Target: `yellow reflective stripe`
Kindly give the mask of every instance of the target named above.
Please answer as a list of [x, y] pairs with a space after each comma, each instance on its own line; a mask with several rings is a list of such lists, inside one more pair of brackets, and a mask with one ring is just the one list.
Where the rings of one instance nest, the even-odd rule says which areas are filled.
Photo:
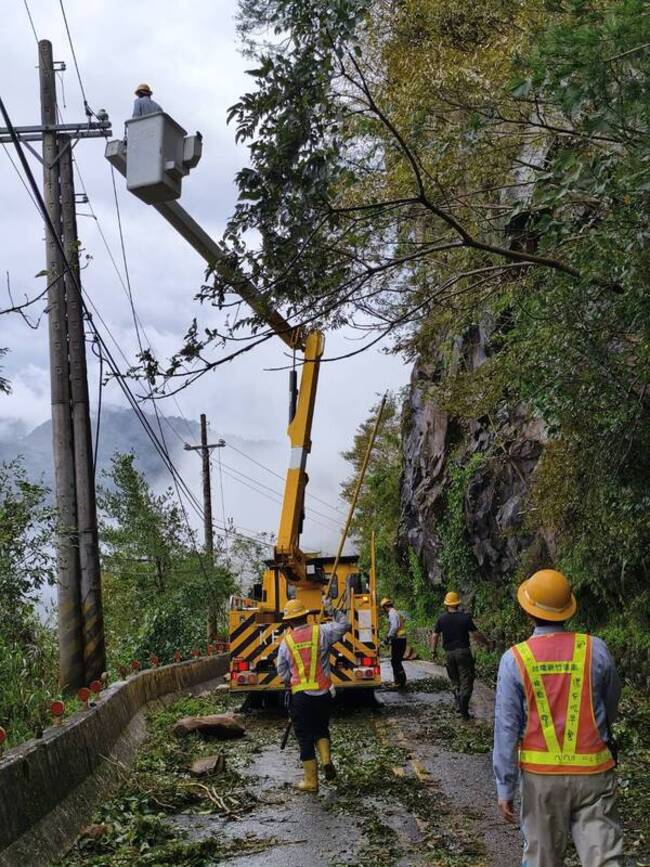
[[590, 754], [580, 754], [573, 752], [550, 752], [530, 750], [523, 750], [519, 752], [519, 759], [521, 763], [536, 765], [546, 765], [590, 767], [595, 767], [605, 763], [611, 759], [611, 753], [607, 748], [596, 753]]
[[298, 670], [299, 676], [301, 683], [306, 680], [305, 670], [303, 661], [298, 649], [298, 644], [293, 639], [290, 633], [287, 633], [286, 637], [287, 645], [288, 646]]
[[575, 634], [574, 652], [572, 661], [577, 670], [571, 674], [567, 712], [564, 735], [563, 752], [576, 754], [576, 747], [579, 724], [581, 700], [584, 680], [587, 645], [587, 636], [583, 634]]
[[[318, 627], [314, 625], [312, 633], [312, 639], [307, 642], [295, 642], [289, 632], [287, 632], [285, 639], [297, 667], [300, 683], [292, 685], [292, 691], [295, 692], [307, 690], [317, 690], [321, 688], [315, 679], [316, 668], [314, 662], [315, 656], [313, 651], [314, 643], [314, 633], [316, 637], [316, 645], [318, 642]], [[303, 649], [308, 647], [312, 649], [312, 653], [310, 663], [310, 675], [307, 679], [303, 660], [298, 649]]]
[[547, 749], [549, 753], [557, 753], [561, 752], [548, 700], [541, 676], [538, 672], [533, 671], [536, 661], [527, 643], [523, 642], [516, 647], [521, 656], [532, 686], [535, 697], [538, 715]]
[[316, 681], [316, 674], [318, 658], [319, 644], [319, 628], [315, 623], [312, 628], [311, 650], [310, 667], [310, 675], [309, 679], [312, 683]]

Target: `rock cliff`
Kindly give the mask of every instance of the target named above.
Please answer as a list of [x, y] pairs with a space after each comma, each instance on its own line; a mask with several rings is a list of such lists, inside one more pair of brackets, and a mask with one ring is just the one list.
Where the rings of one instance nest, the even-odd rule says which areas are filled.
[[532, 416], [523, 403], [508, 406], [503, 400], [492, 417], [467, 420], [456, 417], [437, 403], [436, 387], [460, 367], [470, 373], [483, 365], [491, 352], [490, 340], [496, 335], [494, 322], [487, 320], [454, 340], [451, 355], [445, 359], [440, 352], [430, 360], [421, 359], [415, 364], [403, 412], [403, 471], [401, 491], [402, 511], [400, 541], [403, 551], [408, 546], [414, 550], [429, 581], [436, 586], [460, 577], [445, 574], [450, 562], [450, 507], [458, 510], [453, 530], [455, 546], [465, 545], [462, 562], [481, 580], [500, 582], [513, 574], [525, 552], [535, 562], [554, 556], [553, 533], [530, 532], [525, 523], [531, 480], [546, 441], [546, 430], [542, 421]]

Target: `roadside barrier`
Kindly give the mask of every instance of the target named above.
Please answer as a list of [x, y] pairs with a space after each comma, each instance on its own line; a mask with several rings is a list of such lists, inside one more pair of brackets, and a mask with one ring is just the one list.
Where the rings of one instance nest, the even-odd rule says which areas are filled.
[[[171, 701], [174, 695], [222, 677], [229, 669], [228, 656], [212, 654], [173, 664], [132, 671], [129, 676], [105, 689], [98, 680], [89, 687], [95, 696], [94, 702], [64, 719], [65, 704], [58, 699], [49, 706], [56, 724], [44, 731], [43, 737], [16, 746], [0, 755], [0, 867], [43, 867], [66, 851], [82, 827], [90, 821], [95, 806], [118, 781], [114, 763], [128, 763], [147, 732], [141, 712], [148, 703], [156, 700]], [[0, 754], [8, 733], [0, 728]]]

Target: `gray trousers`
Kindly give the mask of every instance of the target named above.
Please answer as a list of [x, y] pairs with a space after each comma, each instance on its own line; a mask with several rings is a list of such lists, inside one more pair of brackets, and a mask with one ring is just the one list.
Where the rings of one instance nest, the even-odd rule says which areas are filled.
[[524, 840], [522, 867], [563, 867], [566, 849], [571, 835], [583, 867], [623, 867], [623, 852], [622, 831], [616, 805], [616, 780], [614, 770], [590, 775], [549, 775], [521, 772], [521, 821]]

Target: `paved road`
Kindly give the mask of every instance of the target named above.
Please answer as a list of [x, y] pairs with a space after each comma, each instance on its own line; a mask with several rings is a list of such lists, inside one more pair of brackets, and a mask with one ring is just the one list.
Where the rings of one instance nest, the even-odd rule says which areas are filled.
[[[395, 714], [392, 721], [412, 752], [419, 764], [431, 777], [453, 807], [468, 817], [475, 833], [484, 844], [487, 851], [486, 865], [490, 867], [518, 867], [521, 863], [520, 833], [517, 829], [501, 821], [496, 813], [496, 800], [490, 754], [467, 754], [446, 750], [440, 743], [423, 738], [420, 726], [413, 724], [412, 717]], [[431, 712], [435, 715], [435, 703], [449, 701], [449, 696], [444, 693], [427, 694], [415, 692], [404, 693], [390, 692], [382, 694], [382, 700], [386, 705], [396, 707], [420, 706], [424, 702], [431, 704]], [[493, 716], [493, 691], [483, 684], [476, 683], [470, 710], [476, 719], [491, 723]], [[405, 662], [406, 673], [410, 680], [435, 676], [446, 676], [444, 667], [425, 661]], [[389, 669], [381, 672], [385, 681], [390, 680]]]
[[[424, 845], [431, 832], [401, 803], [391, 804], [387, 811], [385, 802], [367, 797], [355, 810], [334, 811], [335, 790], [323, 784], [317, 798], [294, 791], [292, 784], [301, 776], [294, 743], [282, 753], [276, 739], [263, 747], [244, 771], [259, 802], [254, 812], [233, 823], [211, 817], [183, 815], [173, 820], [194, 838], [219, 833], [235, 839], [245, 839], [247, 835], [275, 839], [275, 843], [262, 852], [242, 855], [228, 861], [230, 867], [338, 867], [359, 864], [389, 864], [393, 867], [405, 867], [448, 862], [431, 860], [431, 850]], [[466, 829], [468, 837], [473, 835], [484, 844], [486, 854], [475, 859], [474, 864], [489, 867], [516, 867], [520, 862], [518, 832], [501, 823], [495, 813], [494, 794], [489, 754], [467, 755], [446, 750], [439, 741], [429, 739], [423, 732], [430, 711], [433, 720], [437, 709], [451, 703], [450, 693], [442, 691], [398, 691], [387, 689], [378, 694], [385, 710], [363, 716], [363, 725], [374, 726], [380, 743], [403, 747], [408, 758], [403, 767], [393, 768], [395, 775], [416, 776], [430, 794], [432, 810], [444, 800], [449, 816], [443, 820], [451, 828]], [[368, 819], [376, 811], [383, 825], [393, 829], [395, 841], [403, 853], [396, 861], [368, 858]], [[443, 669], [428, 662], [406, 662], [407, 675], [411, 681], [445, 675]], [[492, 698], [489, 690], [479, 685], [472, 709], [477, 717], [490, 721]], [[383, 670], [384, 679], [390, 682], [390, 673]], [[358, 861], [359, 851], [367, 853]]]

